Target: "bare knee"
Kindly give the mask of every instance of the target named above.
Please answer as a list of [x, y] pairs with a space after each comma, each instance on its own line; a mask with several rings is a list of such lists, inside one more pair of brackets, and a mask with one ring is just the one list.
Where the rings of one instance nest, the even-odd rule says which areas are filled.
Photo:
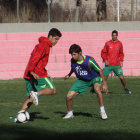
[[97, 88], [98, 89], [94, 89], [94, 90], [97, 95], [98, 96], [102, 94], [101, 91], [101, 89]]
[[124, 80], [124, 77], [122, 76], [118, 78], [121, 80]]
[[26, 100], [28, 102], [33, 102], [33, 99], [31, 97]]
[[73, 91], [69, 91], [66, 97], [66, 99], [67, 101], [72, 100], [75, 96], [79, 94], [79, 93]]
[[66, 99], [68, 100], [72, 100], [73, 96], [69, 94], [67, 94]]
[[101, 85], [99, 84], [95, 84], [94, 86], [94, 90], [97, 95], [100, 95], [101, 93]]
[[28, 109], [33, 103], [33, 99], [31, 98], [29, 98], [27, 102]]
[[104, 76], [105, 80], [109, 79], [108, 78], [108, 76]]
[[52, 89], [52, 95], [56, 95], [57, 92], [56, 89]]
[[57, 92], [55, 88], [53, 94], [54, 92], [54, 94], [55, 96]]
[[102, 95], [101, 91], [98, 91], [96, 92], [97, 96], [102, 96]]

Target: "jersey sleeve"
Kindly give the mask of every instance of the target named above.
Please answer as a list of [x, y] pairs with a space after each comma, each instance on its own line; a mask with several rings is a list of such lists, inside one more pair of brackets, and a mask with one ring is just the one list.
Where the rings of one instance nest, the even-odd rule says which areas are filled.
[[120, 47], [121, 45], [119, 54], [120, 60], [120, 61], [124, 61], [124, 58], [123, 47], [122, 43], [120, 43]]
[[104, 47], [101, 52], [101, 56], [103, 60], [103, 63], [106, 59], [107, 61], [107, 52], [108, 54], [107, 48], [108, 44], [107, 46], [107, 42], [106, 42]]
[[97, 63], [92, 57], [89, 61], [89, 65], [90, 69], [92, 69], [93, 71], [93, 69], [98, 72], [100, 71], [100, 67]]
[[[31, 55], [29, 67], [29, 71], [32, 72], [38, 63], [41, 58], [44, 54], [44, 52], [45, 52], [43, 47], [39, 44], [37, 45], [36, 46], [33, 51]], [[42, 47], [42, 48], [41, 49], [41, 47]]]

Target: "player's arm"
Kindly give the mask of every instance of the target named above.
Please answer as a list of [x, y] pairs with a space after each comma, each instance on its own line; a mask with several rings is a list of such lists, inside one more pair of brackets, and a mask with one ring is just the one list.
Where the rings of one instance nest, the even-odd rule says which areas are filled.
[[40, 46], [37, 45], [34, 49], [31, 55], [29, 67], [30, 74], [36, 79], [40, 78], [39, 77], [36, 73], [32, 72], [34, 71], [34, 69], [38, 63], [41, 57], [44, 53], [45, 52], [44, 49], [41, 49], [41, 45], [39, 43]]
[[74, 72], [72, 68], [71, 67], [71, 72], [70, 70], [69, 74], [67, 74], [64, 78], [65, 80], [69, 78], [72, 74]]
[[91, 70], [94, 69], [97, 73], [98, 71], [102, 79], [102, 90], [106, 92], [107, 95], [108, 91], [108, 87], [106, 81], [104, 77], [103, 71], [99, 66], [96, 61], [92, 58], [92, 59], [89, 60], [89, 66]]
[[121, 42], [120, 46], [121, 45], [119, 53], [120, 62], [121, 68], [123, 65], [124, 55], [123, 50], [123, 46]]
[[29, 73], [35, 78], [33, 79], [39, 79], [39, 77], [36, 73], [32, 72]]
[[107, 52], [108, 54], [107, 48], [108, 44], [107, 46], [107, 41], [104, 47], [101, 52], [101, 56], [103, 60], [104, 63], [105, 61], [105, 65], [109, 65], [108, 61], [107, 60]]

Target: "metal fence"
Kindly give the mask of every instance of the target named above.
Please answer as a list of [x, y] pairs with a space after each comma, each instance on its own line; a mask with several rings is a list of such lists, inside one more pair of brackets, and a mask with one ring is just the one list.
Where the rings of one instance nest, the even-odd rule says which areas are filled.
[[140, 0], [0, 0], [0, 23], [15, 23], [15, 22], [19, 23], [36, 22], [93, 22], [98, 21], [96, 22], [107, 21], [140, 21]]

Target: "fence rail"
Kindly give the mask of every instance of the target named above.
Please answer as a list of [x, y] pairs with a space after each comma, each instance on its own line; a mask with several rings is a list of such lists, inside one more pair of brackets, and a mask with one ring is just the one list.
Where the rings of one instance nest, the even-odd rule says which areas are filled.
[[0, 0], [0, 23], [13, 23], [40, 22], [81, 22], [112, 21], [140, 21], [140, 0], [88, 0]]

